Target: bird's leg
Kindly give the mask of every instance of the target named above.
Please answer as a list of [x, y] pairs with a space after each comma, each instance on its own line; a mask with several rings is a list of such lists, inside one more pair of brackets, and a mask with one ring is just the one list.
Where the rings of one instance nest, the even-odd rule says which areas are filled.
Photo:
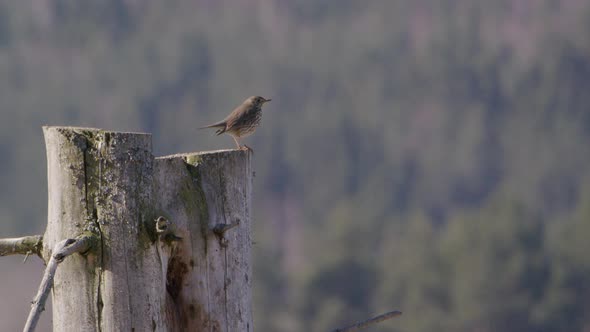
[[242, 147], [239, 143], [239, 142], [236, 137], [232, 135], [232, 137], [234, 140], [236, 144], [238, 149], [242, 149]]
[[236, 137], [232, 135], [232, 137], [236, 143], [239, 150], [244, 150], [252, 152], [254, 151], [251, 148], [246, 145], [240, 145], [239, 141]]

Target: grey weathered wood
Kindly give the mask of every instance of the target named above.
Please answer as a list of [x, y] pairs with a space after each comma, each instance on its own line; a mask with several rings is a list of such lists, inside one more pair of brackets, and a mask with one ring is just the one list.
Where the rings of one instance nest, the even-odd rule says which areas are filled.
[[[156, 191], [158, 195], [157, 206], [176, 227], [176, 234], [182, 238], [171, 257], [168, 276], [171, 314], [176, 317], [175, 331], [252, 331], [250, 246], [250, 202], [252, 175], [249, 151], [219, 151], [218, 152], [177, 155], [158, 158], [155, 165]], [[237, 226], [220, 235], [213, 232], [216, 226], [236, 222]]]
[[[43, 243], [43, 256], [48, 261], [51, 249], [58, 241], [88, 232], [98, 235], [100, 244], [86, 254], [71, 256], [60, 265], [54, 280], [53, 301], [54, 314], [53, 323], [54, 331], [201, 331], [252, 331], [250, 245], [250, 198], [252, 175], [249, 152], [243, 151], [227, 151], [171, 156], [154, 159], [151, 152], [151, 137], [147, 134], [108, 132], [96, 129], [61, 127], [44, 127], [48, 162], [49, 206], [48, 223]], [[172, 234], [157, 235], [155, 219], [163, 215], [170, 223]], [[212, 230], [221, 224], [229, 224], [239, 220], [239, 225], [219, 235]]]
[[62, 263], [55, 277], [53, 289], [54, 331], [139, 331], [164, 330], [163, 310], [165, 295], [161, 290], [164, 283], [159, 259], [144, 226], [144, 221], [151, 218], [153, 158], [151, 151], [151, 136], [146, 134], [106, 132], [94, 129], [51, 127], [44, 127], [48, 164], [49, 204], [48, 224], [44, 238], [44, 248], [49, 249], [62, 239], [75, 237], [86, 231], [97, 233], [101, 239], [98, 248], [86, 256], [72, 257]]
[[[52, 249], [61, 241], [67, 238], [72, 238], [85, 231], [88, 226], [93, 227], [96, 222], [92, 217], [91, 205], [87, 203], [86, 190], [87, 184], [85, 159], [87, 150], [90, 149], [86, 136], [77, 129], [71, 128], [43, 127], [46, 145], [48, 174], [48, 217], [43, 246], [43, 257], [47, 263], [50, 259]], [[93, 253], [85, 257], [79, 256], [73, 256], [61, 264], [53, 280], [53, 326], [55, 331], [69, 331], [73, 330], [92, 331], [97, 329], [99, 311], [97, 306], [100, 280], [98, 255]]]

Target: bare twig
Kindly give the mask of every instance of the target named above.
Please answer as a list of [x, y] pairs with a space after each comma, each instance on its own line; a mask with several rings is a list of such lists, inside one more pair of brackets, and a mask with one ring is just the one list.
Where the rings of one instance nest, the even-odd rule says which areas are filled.
[[32, 236], [27, 236], [19, 238], [10, 238], [0, 239], [0, 256], [3, 256], [19, 254], [26, 255], [35, 254], [41, 257], [42, 241], [42, 235], [34, 235]]
[[34, 331], [40, 317], [41, 313], [44, 309], [45, 302], [49, 294], [57, 268], [58, 264], [62, 262], [66, 257], [75, 253], [81, 253], [85, 252], [91, 247], [93, 240], [92, 236], [88, 235], [84, 235], [74, 239], [66, 239], [56, 244], [53, 249], [51, 257], [48, 263], [42, 280], [38, 292], [33, 301], [31, 310], [28, 317], [23, 332], [30, 332]]
[[399, 316], [403, 313], [399, 311], [392, 311], [372, 318], [361, 322], [356, 323], [346, 327], [333, 330], [333, 332], [345, 332], [356, 331], [385, 320]]

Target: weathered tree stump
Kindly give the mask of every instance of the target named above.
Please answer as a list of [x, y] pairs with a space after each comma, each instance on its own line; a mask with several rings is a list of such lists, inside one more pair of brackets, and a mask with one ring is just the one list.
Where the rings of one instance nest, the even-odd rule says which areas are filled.
[[43, 240], [43, 257], [47, 261], [55, 244], [64, 239], [92, 233], [96, 238], [96, 244], [84, 254], [71, 256], [60, 265], [53, 283], [53, 329], [58, 331], [252, 331], [250, 246], [250, 201], [252, 177], [250, 154], [246, 151], [232, 150], [178, 155], [153, 158], [151, 146], [151, 136], [147, 134], [111, 132], [95, 129], [63, 127], [44, 127], [48, 162], [48, 224]]

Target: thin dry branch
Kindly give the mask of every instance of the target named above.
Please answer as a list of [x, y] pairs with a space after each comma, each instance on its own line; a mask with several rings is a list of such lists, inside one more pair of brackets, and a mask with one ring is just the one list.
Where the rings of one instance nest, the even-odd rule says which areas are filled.
[[403, 313], [399, 311], [392, 311], [387, 313], [374, 317], [364, 321], [356, 323], [346, 327], [333, 330], [333, 332], [347, 332], [356, 331], [385, 320], [399, 316]]
[[42, 242], [43, 238], [41, 235], [35, 235], [31, 236], [27, 236], [18, 238], [8, 238], [0, 239], [0, 256], [4, 256], [20, 254], [25, 255], [35, 254], [41, 257]]
[[41, 313], [44, 309], [45, 303], [51, 289], [58, 264], [62, 262], [66, 257], [75, 253], [82, 253], [88, 251], [92, 245], [94, 238], [91, 236], [84, 235], [74, 239], [68, 239], [58, 242], [53, 249], [51, 257], [48, 263], [42, 280], [37, 294], [32, 303], [32, 307], [23, 331], [26, 332], [30, 332], [34, 331], [40, 317]]

